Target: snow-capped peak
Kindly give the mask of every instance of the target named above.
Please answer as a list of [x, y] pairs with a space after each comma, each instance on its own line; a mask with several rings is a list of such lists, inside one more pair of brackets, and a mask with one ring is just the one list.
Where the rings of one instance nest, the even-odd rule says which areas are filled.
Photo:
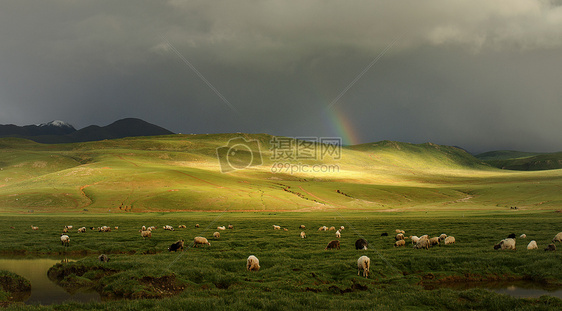
[[47, 123], [43, 123], [38, 125], [40, 127], [52, 126], [56, 127], [65, 128], [74, 128], [72, 125], [63, 121], [58, 120], [54, 120]]

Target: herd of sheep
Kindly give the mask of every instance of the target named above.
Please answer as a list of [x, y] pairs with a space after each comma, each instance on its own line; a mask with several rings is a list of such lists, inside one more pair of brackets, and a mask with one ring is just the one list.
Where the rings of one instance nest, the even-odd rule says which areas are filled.
[[[404, 230], [396, 229], [394, 247], [401, 247], [406, 246], [406, 239], [410, 239], [414, 249], [427, 249], [440, 244], [448, 245], [456, 243], [455, 237], [443, 234], [431, 238], [427, 235], [417, 236], [406, 236]], [[502, 239], [498, 244], [494, 245], [494, 249], [509, 250], [516, 250], [516, 235], [512, 233], [506, 239]], [[361, 256], [357, 261], [358, 275], [362, 275], [368, 277], [370, 266], [370, 258], [366, 256]], [[258, 258], [251, 254], [247, 259], [246, 269], [250, 271], [258, 271], [260, 267]], [[60, 237], [61, 244], [67, 248], [70, 244], [70, 238], [67, 233], [74, 227], [70, 225], [66, 225]], [[139, 231], [143, 239], [152, 237], [152, 231], [157, 228], [154, 226], [147, 227], [143, 225]], [[335, 231], [335, 237], [339, 239], [345, 227], [341, 226], [338, 230], [334, 227], [321, 226], [317, 231]], [[201, 245], [211, 246], [210, 242], [204, 237], [198, 236], [193, 239], [192, 246], [197, 247]], [[552, 239], [552, 243], [545, 248], [545, 251], [552, 251], [556, 250], [555, 242], [562, 242], [562, 231]], [[182, 251], [185, 245], [184, 240], [180, 240], [173, 243], [168, 249], [168, 251]], [[355, 243], [356, 250], [367, 250], [368, 242], [364, 239], [360, 237]], [[340, 240], [331, 240], [325, 248], [325, 250], [340, 249]], [[111, 232], [111, 227], [105, 226], [95, 228], [90, 226], [90, 229], [100, 232]], [[526, 247], [530, 250], [539, 249], [535, 240], [531, 240]], [[106, 262], [110, 259], [104, 253], [97, 258], [102, 262]], [[289, 230], [278, 225], [273, 225], [273, 230], [280, 230], [287, 231]], [[77, 233], [86, 233], [86, 227], [77, 228]], [[161, 227], [165, 230], [174, 231], [173, 227], [169, 225]], [[305, 231], [301, 231], [299, 236], [303, 239], [307, 237]], [[213, 233], [213, 237], [217, 239], [221, 237], [218, 231]], [[226, 230], [227, 226], [218, 226], [217, 230]], [[38, 227], [31, 225], [31, 229], [35, 231], [40, 229]], [[303, 225], [299, 225], [299, 229], [304, 230], [307, 228]], [[519, 238], [524, 239], [528, 236], [521, 234]], [[186, 225], [179, 225], [178, 228], [186, 228]], [[228, 229], [233, 229], [234, 225], [228, 225]], [[389, 236], [386, 232], [380, 236]], [[199, 229], [199, 223], [194, 226]], [[113, 228], [117, 230], [118, 226]]]

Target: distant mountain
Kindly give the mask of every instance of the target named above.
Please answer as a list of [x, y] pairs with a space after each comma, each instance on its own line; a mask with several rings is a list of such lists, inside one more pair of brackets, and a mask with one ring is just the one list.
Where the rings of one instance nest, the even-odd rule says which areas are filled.
[[502, 150], [500, 151], [493, 151], [477, 155], [476, 157], [493, 166], [498, 168], [511, 170], [532, 171], [541, 170], [562, 169], [562, 152], [554, 153], [536, 153], [513, 151], [508, 151]]
[[18, 126], [14, 125], [0, 125], [0, 137], [17, 137], [24, 138], [41, 143], [67, 143], [93, 141], [108, 139], [114, 139], [127, 137], [167, 135], [174, 133], [166, 129], [139, 119], [133, 118], [126, 118], [115, 122], [109, 125], [101, 127], [96, 125], [92, 125], [79, 130], [77, 130], [71, 125], [62, 121], [53, 121], [46, 123], [35, 125]]

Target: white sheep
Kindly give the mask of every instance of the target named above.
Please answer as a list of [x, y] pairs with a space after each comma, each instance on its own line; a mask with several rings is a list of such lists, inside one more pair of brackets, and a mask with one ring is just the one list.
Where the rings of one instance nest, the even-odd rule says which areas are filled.
[[446, 237], [444, 243], [445, 245], [454, 244], [456, 242], [455, 237], [451, 236], [447, 236], [449, 237]]
[[394, 247], [398, 247], [405, 246], [405, 240], [398, 240], [394, 243]]
[[496, 250], [501, 248], [501, 250], [515, 250], [516, 248], [516, 243], [515, 239], [509, 238], [502, 240], [496, 245], [494, 247]]
[[532, 240], [532, 242], [531, 240], [527, 246], [528, 251], [529, 250], [538, 249], [538, 246], [535, 240]]
[[206, 238], [202, 237], [195, 237], [193, 242], [195, 247], [197, 247], [197, 245], [205, 245], [205, 244], [210, 246], [211, 245]]
[[334, 226], [332, 226], [327, 230], [331, 231], [335, 231], [336, 230]]
[[327, 226], [323, 226], [319, 228], [318, 231], [327, 231], [328, 227], [327, 229]]
[[78, 229], [78, 233], [85, 233], [86, 231], [86, 227], [82, 227]]
[[344, 226], [340, 226], [340, 230], [344, 230], [346, 228]]
[[67, 228], [69, 230], [73, 228], [73, 226], [72, 225], [68, 225], [64, 227]]
[[396, 241], [400, 240], [404, 240], [404, 234], [400, 233], [396, 235], [395, 238]]
[[527, 237], [526, 234], [522, 234], [521, 233], [520, 238], [526, 238]]
[[258, 258], [256, 256], [252, 255], [251, 255], [247, 258], [247, 262], [246, 269], [249, 271], [259, 271], [260, 267]]
[[305, 237], [306, 239], [306, 234], [303, 230], [302, 232], [301, 230], [300, 237], [304, 239]]
[[152, 231], [150, 230], [143, 230], [145, 231], [141, 231], [141, 237], [143, 237], [143, 239], [147, 238], [151, 238], [152, 234]]
[[433, 237], [429, 239], [429, 242], [430, 246], [439, 245], [440, 240], [439, 237]]
[[273, 229], [276, 230], [281, 230], [281, 227], [277, 225], [273, 225]]
[[61, 234], [60, 239], [62, 243], [62, 245], [66, 247], [69, 246], [69, 242], [70, 240], [69, 236], [65, 234]]
[[217, 230], [226, 230], [226, 227], [224, 226], [221, 226], [217, 227]]
[[562, 242], [562, 232], [560, 232], [553, 238], [552, 242], [554, 243], [555, 242]]
[[220, 238], [220, 233], [218, 232], [214, 232], [213, 235], [214, 238]]
[[364, 277], [368, 278], [369, 271], [370, 267], [370, 258], [366, 256], [360, 256], [357, 262], [358, 270], [358, 274], [359, 276], [362, 271]]
[[421, 239], [417, 236], [412, 236], [408, 237], [412, 240], [412, 244], [414, 245]]
[[442, 233], [439, 237], [440, 242], [441, 241], [447, 238], [447, 235], [443, 233], [443, 235]]
[[39, 227], [31, 225], [31, 229], [34, 230], [38, 230], [39, 228]]
[[341, 238], [341, 233], [338, 229], [338, 232], [337, 230], [335, 234], [337, 238]]

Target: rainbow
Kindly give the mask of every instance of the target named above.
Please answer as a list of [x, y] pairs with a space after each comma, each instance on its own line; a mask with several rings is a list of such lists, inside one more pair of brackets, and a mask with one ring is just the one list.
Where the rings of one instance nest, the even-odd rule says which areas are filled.
[[330, 108], [326, 109], [326, 114], [328, 119], [328, 123], [330, 127], [330, 131], [334, 133], [342, 139], [343, 145], [353, 145], [361, 143], [361, 140], [354, 127], [351, 121], [347, 117], [343, 111], [336, 105]]

